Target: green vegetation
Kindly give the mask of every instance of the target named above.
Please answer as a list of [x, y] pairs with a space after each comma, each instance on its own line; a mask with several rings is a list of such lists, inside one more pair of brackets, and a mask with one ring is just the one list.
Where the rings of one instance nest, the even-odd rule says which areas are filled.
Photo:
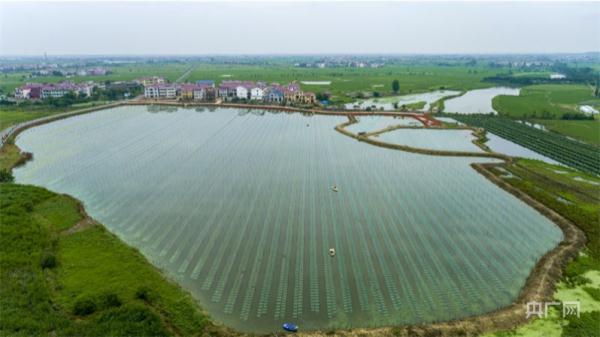
[[589, 173], [600, 174], [600, 164], [598, 147], [576, 141], [556, 133], [543, 131], [526, 125], [507, 118], [490, 115], [461, 115], [457, 114], [451, 116], [459, 121], [472, 126], [481, 127], [499, 136], [567, 165]]
[[566, 136], [596, 145], [600, 145], [600, 120], [596, 119], [597, 120], [549, 120], [537, 119], [532, 121], [534, 122], [543, 125], [549, 130]]
[[[513, 165], [505, 167], [514, 176], [504, 178], [513, 185], [556, 211], [575, 224], [585, 232], [588, 239], [588, 246], [590, 253], [590, 257], [598, 261], [600, 256], [600, 180], [595, 176], [586, 174], [561, 166], [547, 164], [540, 161], [520, 159]], [[578, 270], [574, 274], [580, 274], [582, 270]]]
[[68, 196], [55, 194], [39, 187], [0, 183], [0, 309], [2, 316], [0, 323], [0, 334], [25, 336], [44, 335], [110, 336], [119, 335], [155, 336], [160, 335], [196, 336], [204, 334], [220, 335], [224, 332], [211, 324], [207, 316], [200, 311], [191, 297], [174, 284], [168, 281], [135, 250], [127, 246], [92, 220], [84, 218], [79, 211], [79, 203]]
[[399, 82], [399, 94], [405, 94], [435, 90], [442, 88], [447, 89], [464, 90], [491, 87], [493, 83], [481, 82], [484, 77], [496, 74], [501, 69], [484, 66], [470, 66], [408, 65], [391, 65], [378, 68], [300, 68], [289, 65], [229, 65], [199, 64], [187, 79], [191, 81], [203, 79], [210, 79], [219, 82], [226, 80], [245, 80], [287, 83], [293, 81], [331, 81], [330, 86], [301, 84], [302, 89], [318, 93], [327, 91], [331, 93], [331, 100], [333, 104], [348, 103], [355, 100], [352, 96], [360, 92], [369, 93], [375, 88], [381, 91], [382, 96], [393, 94], [393, 89], [388, 85], [396, 78]]
[[495, 110], [501, 115], [509, 117], [524, 118], [560, 119], [566, 116], [580, 115], [578, 105], [584, 104], [596, 106], [600, 105], [600, 98], [594, 97], [593, 88], [585, 85], [577, 85], [562, 84], [558, 85], [534, 85], [521, 88], [520, 96], [511, 96], [503, 95], [495, 97], [492, 102]]
[[398, 93], [400, 89], [400, 85], [398, 80], [396, 79], [394, 79], [392, 83], [392, 92], [393, 90], [394, 94], [396, 94]]
[[190, 64], [174, 62], [160, 62], [155, 63], [125, 64], [105, 67], [111, 73], [104, 76], [77, 76], [69, 78], [61, 76], [43, 76], [31, 78], [28, 73], [18, 73], [2, 74], [0, 77], [0, 93], [12, 93], [15, 88], [27, 82], [54, 83], [65, 81], [81, 82], [90, 81], [95, 81], [101, 83], [108, 81], [127, 81], [132, 80], [146, 76], [153, 76], [151, 75], [161, 76], [170, 81], [174, 81], [184, 73], [190, 66]]
[[559, 213], [583, 230], [588, 240], [586, 251], [569, 264], [563, 274], [563, 281], [558, 284], [554, 297], [558, 301], [580, 301], [582, 313], [580, 319], [572, 315], [563, 320], [561, 311], [552, 309], [548, 318], [536, 319], [525, 325], [516, 329], [488, 334], [483, 337], [535, 337], [553, 337], [600, 336], [598, 325], [598, 315], [600, 311], [600, 299], [597, 294], [600, 284], [600, 178], [561, 166], [552, 165], [539, 161], [520, 159], [513, 164], [504, 166], [505, 170], [492, 170], [503, 179]]

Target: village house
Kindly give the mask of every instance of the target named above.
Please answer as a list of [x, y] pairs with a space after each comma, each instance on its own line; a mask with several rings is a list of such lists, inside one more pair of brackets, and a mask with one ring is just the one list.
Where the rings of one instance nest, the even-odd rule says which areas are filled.
[[15, 97], [21, 99], [36, 99], [59, 98], [71, 93], [76, 95], [91, 96], [93, 92], [93, 89], [98, 86], [92, 82], [76, 84], [71, 82], [62, 82], [60, 83], [47, 84], [33, 83], [28, 83], [25, 85], [15, 89]]
[[15, 98], [22, 99], [40, 99], [41, 97], [41, 93], [43, 85], [38, 83], [27, 83], [27, 84], [20, 87], [15, 88]]
[[138, 80], [138, 82], [144, 86], [148, 86], [162, 84], [166, 83], [163, 77], [156, 76], [153, 76], [149, 77], [144, 77]]
[[180, 87], [180, 98], [184, 100], [191, 100], [195, 99], [195, 91], [200, 88], [199, 86], [195, 84], [191, 84], [187, 83], [188, 84], [182, 84]]
[[171, 99], [177, 97], [177, 86], [170, 84], [158, 84], [154, 85], [144, 86], [144, 96], [147, 98], [164, 98]]
[[304, 92], [302, 98], [302, 103], [307, 104], [315, 104], [316, 102], [316, 96], [314, 93], [310, 92]]
[[244, 85], [240, 85], [236, 87], [236, 97], [239, 99], [248, 99], [249, 95], [249, 91], [247, 87]]
[[263, 99], [265, 102], [276, 103], [282, 103], [284, 100], [284, 92], [282, 88], [273, 86], [271, 87], [267, 87], [264, 91], [263, 95]]
[[218, 93], [218, 97], [224, 100], [230, 100], [236, 97], [237, 93], [237, 87], [241, 85], [241, 81], [223, 81], [219, 86]]
[[250, 92], [250, 99], [253, 100], [263, 100], [264, 91], [263, 88], [259, 87], [260, 86], [256, 86], [252, 88]]
[[197, 83], [196, 84], [201, 86], [205, 86], [214, 88], [215, 86], [215, 82], [212, 80], [199, 80], [195, 82]]
[[193, 95], [194, 100], [211, 101], [215, 99], [215, 90], [214, 86], [207, 84], [196, 84]]
[[303, 91], [302, 93], [300, 86], [296, 83], [294, 82], [284, 87], [284, 91], [285, 99], [288, 102], [293, 103], [302, 102], [303, 100]]

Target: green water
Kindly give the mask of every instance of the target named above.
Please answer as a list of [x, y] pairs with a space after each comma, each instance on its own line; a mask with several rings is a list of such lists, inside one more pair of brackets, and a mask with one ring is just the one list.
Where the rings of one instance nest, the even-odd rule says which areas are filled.
[[[74, 117], [30, 129], [18, 136], [17, 145], [34, 154], [34, 160], [14, 172], [18, 182], [36, 184], [83, 199], [88, 212], [127, 242], [135, 246], [193, 294], [215, 319], [240, 330], [260, 332], [277, 331], [285, 320], [297, 323], [302, 330], [375, 326], [447, 320], [487, 312], [512, 303], [537, 259], [562, 239], [561, 230], [537, 212], [483, 178], [468, 165], [475, 159], [426, 156], [375, 147], [342, 135], [332, 128], [345, 118], [223, 109], [200, 111], [182, 109], [166, 111], [137, 106], [117, 108]], [[336, 248], [336, 257], [329, 257], [328, 248]]]

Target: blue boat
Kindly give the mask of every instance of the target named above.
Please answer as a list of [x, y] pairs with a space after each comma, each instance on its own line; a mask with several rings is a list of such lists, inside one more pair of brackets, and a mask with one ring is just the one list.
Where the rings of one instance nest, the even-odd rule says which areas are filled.
[[290, 332], [297, 332], [298, 330], [298, 326], [292, 323], [284, 323], [283, 325], [283, 329]]

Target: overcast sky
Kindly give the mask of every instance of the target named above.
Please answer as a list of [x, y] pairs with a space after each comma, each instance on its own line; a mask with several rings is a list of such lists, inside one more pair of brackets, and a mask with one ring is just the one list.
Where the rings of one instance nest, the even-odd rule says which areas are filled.
[[224, 2], [138, 2], [122, 3], [100, 2], [75, 3], [31, 2], [0, 3], [0, 55], [72, 55], [85, 54], [89, 55], [194, 54], [393, 53], [538, 53], [600, 51], [600, 2], [575, 3], [539, 2], [520, 3], [432, 2], [423, 3], [401, 2], [292, 2], [278, 3]]

